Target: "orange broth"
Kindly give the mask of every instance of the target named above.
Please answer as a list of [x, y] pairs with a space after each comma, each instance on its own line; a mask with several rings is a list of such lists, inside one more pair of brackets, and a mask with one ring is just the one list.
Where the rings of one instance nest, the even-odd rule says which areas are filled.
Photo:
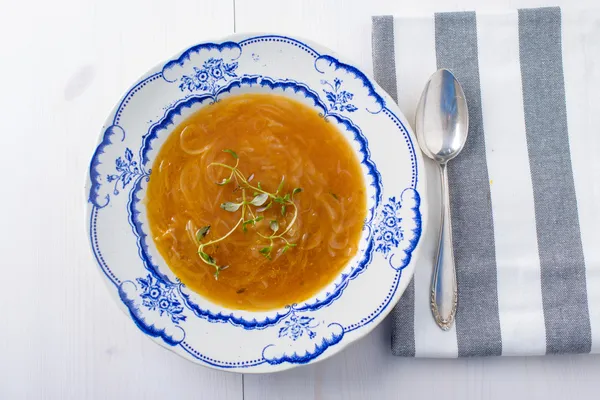
[[[366, 193], [360, 163], [349, 143], [332, 123], [328, 122], [312, 108], [284, 96], [265, 94], [243, 94], [224, 99], [200, 109], [175, 128], [161, 148], [152, 168], [146, 199], [150, 230], [157, 248], [173, 272], [187, 287], [213, 302], [232, 309], [255, 311], [274, 309], [309, 299], [333, 280], [356, 253], [366, 213]], [[219, 207], [222, 202], [241, 202], [242, 191], [235, 179], [223, 186], [216, 184], [229, 176], [231, 170], [210, 164], [216, 162], [233, 166], [237, 160], [223, 149], [231, 149], [237, 153], [240, 171], [255, 187], [259, 181], [262, 189], [274, 194], [284, 176], [281, 194], [290, 193], [296, 187], [303, 191], [294, 195], [293, 200], [297, 208], [297, 217], [292, 225], [293, 207], [287, 206], [284, 217], [279, 203], [274, 202], [271, 208], [260, 212], [252, 205], [254, 216], [261, 215], [265, 218], [243, 231], [241, 226], [223, 241], [203, 249], [221, 266], [229, 266], [214, 277], [215, 268], [202, 261], [198, 254], [199, 243], [217, 239], [229, 233], [241, 218], [241, 209], [231, 213]], [[270, 243], [258, 234], [271, 235], [271, 220], [277, 220], [280, 233], [290, 224], [290, 230], [282, 237], [296, 245], [283, 252], [284, 240], [275, 240], [269, 259], [259, 252]], [[210, 232], [199, 242], [195, 236], [199, 228], [210, 225]], [[246, 200], [251, 200], [256, 194], [245, 188]]]

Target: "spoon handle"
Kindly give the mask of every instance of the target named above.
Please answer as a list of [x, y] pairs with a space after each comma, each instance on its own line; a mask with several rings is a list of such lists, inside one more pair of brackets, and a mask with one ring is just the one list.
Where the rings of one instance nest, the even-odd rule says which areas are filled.
[[438, 248], [432, 280], [431, 293], [431, 308], [435, 321], [442, 330], [449, 330], [454, 322], [457, 306], [457, 289], [456, 276], [452, 240], [452, 230], [451, 225], [447, 168], [446, 164], [440, 164], [441, 182], [441, 207], [441, 219]]

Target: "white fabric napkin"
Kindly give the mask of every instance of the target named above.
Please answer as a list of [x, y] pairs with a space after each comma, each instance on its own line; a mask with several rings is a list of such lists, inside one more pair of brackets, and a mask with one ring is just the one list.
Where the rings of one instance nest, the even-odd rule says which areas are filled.
[[[449, 164], [450, 191], [459, 302], [455, 326], [450, 332], [443, 332], [434, 324], [429, 305], [434, 239], [439, 209], [431, 205], [430, 230], [422, 240], [426, 255], [417, 266], [414, 279], [393, 313], [394, 326], [392, 344], [393, 353], [401, 356], [444, 357], [491, 355], [528, 355], [600, 352], [600, 14], [599, 10], [573, 11], [555, 8], [520, 9], [502, 15], [469, 12], [441, 13], [421, 18], [384, 16], [373, 18], [373, 53], [375, 78], [398, 102], [409, 121], [413, 121], [416, 104], [426, 81], [436, 69], [444, 67], [453, 71], [464, 87], [470, 114], [469, 137], [464, 151]], [[431, 195], [439, 190], [435, 169], [428, 163], [427, 168]]]

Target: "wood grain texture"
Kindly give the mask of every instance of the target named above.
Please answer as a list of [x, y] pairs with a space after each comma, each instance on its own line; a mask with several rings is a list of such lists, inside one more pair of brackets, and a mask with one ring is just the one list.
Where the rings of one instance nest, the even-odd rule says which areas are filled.
[[[600, 373], [600, 356], [579, 356], [474, 358], [453, 360], [407, 359], [392, 356], [390, 350], [390, 324], [388, 319], [367, 337], [352, 345], [345, 351], [317, 364], [266, 376], [245, 376], [245, 400], [272, 399], [426, 399], [430, 398], [490, 400], [512, 398], [517, 399], [542, 398], [546, 399], [589, 398], [600, 390], [600, 381], [594, 378]], [[238, 32], [251, 31], [274, 32], [298, 36], [314, 40], [327, 46], [354, 62], [365, 71], [372, 75], [370, 19], [372, 15], [392, 14], [397, 15], [417, 15], [432, 12], [470, 9], [493, 10], [548, 5], [546, 0], [506, 0], [494, 1], [468, 0], [423, 0], [416, 2], [409, 0], [343, 0], [288, 2], [273, 0], [236, 0], [236, 27]], [[593, 0], [581, 0], [577, 2], [562, 0], [553, 3], [578, 7], [593, 6]]]
[[177, 1], [168, 6], [164, 1], [91, 1], [63, 0], [9, 3], [2, 0], [0, 17], [1, 81], [0, 95], [2, 151], [0, 166], [3, 176], [0, 203], [0, 267], [2, 274], [0, 293], [0, 399], [118, 399], [189, 398], [240, 399], [242, 395], [241, 376], [212, 370], [195, 365], [152, 343], [118, 309], [109, 295], [91, 255], [84, 226], [84, 185], [87, 166], [107, 114], [131, 83], [152, 66], [183, 48], [199, 41], [230, 34], [233, 29], [233, 5], [231, 1]]
[[[314, 365], [268, 376], [245, 376], [242, 394], [242, 376], [207, 369], [188, 362], [147, 340], [113, 304], [92, 259], [85, 232], [83, 186], [87, 165], [107, 113], [131, 82], [155, 64], [179, 50], [200, 41], [229, 34], [234, 30], [233, 1], [177, 0], [167, 5], [166, 1], [64, 0], [31, 3], [0, 0], [0, 116], [2, 189], [0, 199], [0, 270], [3, 276], [0, 291], [0, 399], [152, 399], [156, 398], [239, 399], [374, 399], [421, 398], [473, 399], [592, 398], [600, 389], [600, 356], [437, 360], [400, 359], [390, 355], [390, 329], [388, 321], [343, 353]], [[421, 13], [438, 10], [540, 6], [548, 0], [448, 0], [374, 0], [281, 2], [277, 0], [235, 0], [237, 31], [273, 31], [304, 36], [330, 46], [371, 73], [370, 15], [378, 14]], [[576, 5], [592, 5], [594, 0], [584, 0]]]

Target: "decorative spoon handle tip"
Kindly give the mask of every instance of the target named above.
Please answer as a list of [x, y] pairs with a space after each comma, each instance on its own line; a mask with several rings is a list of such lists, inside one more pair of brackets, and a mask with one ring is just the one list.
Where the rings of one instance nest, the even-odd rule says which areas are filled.
[[458, 296], [456, 290], [454, 293], [452, 307], [450, 314], [445, 318], [440, 314], [436, 301], [435, 290], [431, 290], [431, 308], [433, 315], [434, 319], [437, 324], [442, 330], [446, 331], [450, 330], [454, 322], [456, 313]]

